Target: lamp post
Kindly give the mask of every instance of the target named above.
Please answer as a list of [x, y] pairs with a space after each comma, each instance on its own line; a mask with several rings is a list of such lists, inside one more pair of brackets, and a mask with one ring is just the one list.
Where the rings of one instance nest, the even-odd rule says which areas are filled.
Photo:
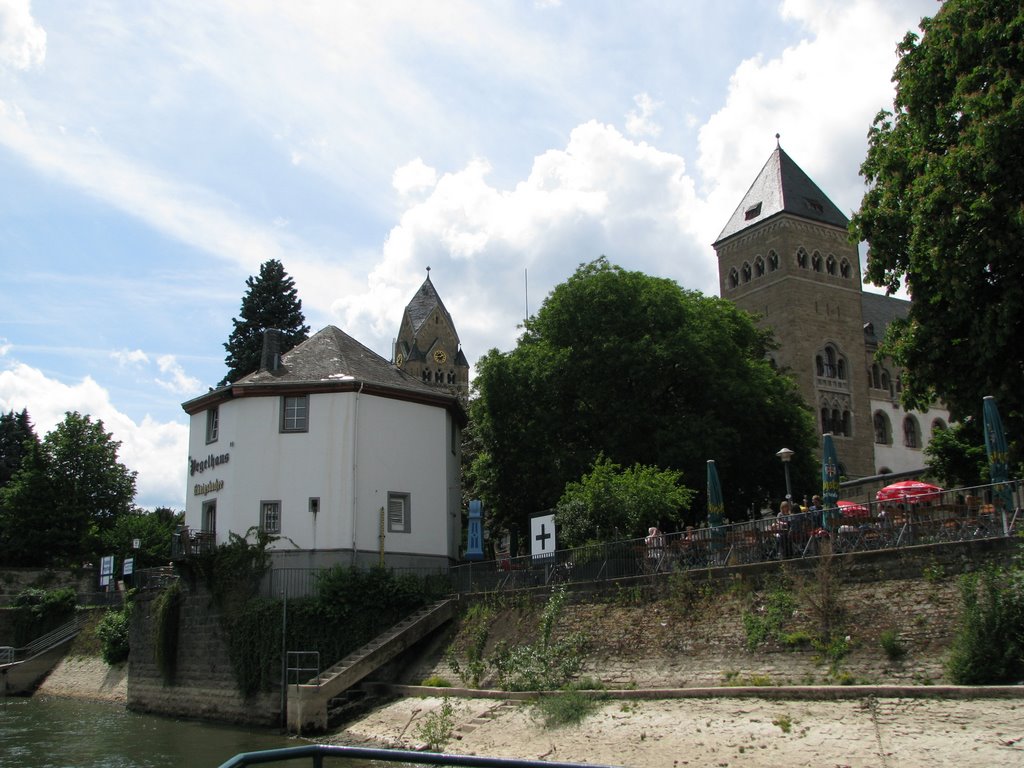
[[777, 452], [776, 456], [781, 459], [784, 467], [786, 486], [786, 499], [792, 501], [792, 493], [789, 463], [791, 458], [795, 453], [791, 450], [784, 447]]

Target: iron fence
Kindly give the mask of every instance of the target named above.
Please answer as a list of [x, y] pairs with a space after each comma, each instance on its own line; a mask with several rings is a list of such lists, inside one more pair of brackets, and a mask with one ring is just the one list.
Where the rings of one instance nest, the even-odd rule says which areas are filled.
[[564, 583], [596, 583], [623, 578], [808, 557], [1011, 536], [1019, 530], [1020, 480], [1010, 484], [1016, 509], [1003, 509], [991, 485], [928, 493], [918, 497], [911, 494], [885, 502], [873, 501], [849, 502], [825, 519], [820, 512], [806, 512], [785, 516], [766, 515], [758, 519], [714, 527], [693, 528], [652, 537], [558, 550], [544, 557], [523, 556], [460, 564], [449, 569], [452, 591], [458, 593], [510, 590]]

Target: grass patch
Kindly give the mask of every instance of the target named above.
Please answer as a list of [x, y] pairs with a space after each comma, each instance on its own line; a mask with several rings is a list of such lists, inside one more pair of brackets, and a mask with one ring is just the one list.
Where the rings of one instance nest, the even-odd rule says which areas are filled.
[[426, 687], [440, 687], [444, 688], [451, 687], [451, 682], [445, 678], [438, 675], [432, 675], [421, 681], [420, 685]]
[[900, 640], [898, 632], [893, 629], [887, 629], [881, 633], [879, 642], [887, 657], [892, 661], [897, 661], [903, 658], [906, 654], [907, 650]]

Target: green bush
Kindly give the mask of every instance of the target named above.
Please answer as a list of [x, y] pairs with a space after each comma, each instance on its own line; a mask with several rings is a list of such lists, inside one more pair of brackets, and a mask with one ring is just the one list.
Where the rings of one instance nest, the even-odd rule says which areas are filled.
[[990, 567], [983, 572], [962, 575], [960, 582], [962, 610], [957, 632], [947, 664], [947, 672], [953, 684], [976, 685], [1020, 682], [1024, 677], [1024, 571], [1019, 564], [1009, 569]]
[[421, 681], [420, 685], [424, 687], [435, 687], [446, 688], [451, 687], [451, 682], [445, 678], [437, 675], [431, 675]]
[[752, 650], [769, 640], [783, 641], [783, 630], [785, 623], [791, 619], [796, 607], [796, 599], [786, 583], [780, 582], [773, 585], [768, 591], [764, 604], [760, 610], [743, 612], [742, 618], [746, 635], [748, 649]]
[[415, 731], [417, 738], [426, 743], [428, 750], [435, 752], [440, 751], [451, 738], [455, 723], [454, 714], [454, 708], [447, 697], [445, 697], [439, 710], [427, 714], [421, 723], [417, 725]]
[[906, 649], [900, 640], [898, 632], [893, 629], [883, 630], [880, 636], [880, 644], [888, 658], [893, 661], [897, 661], [906, 655]]
[[127, 660], [129, 656], [129, 632], [131, 608], [131, 604], [126, 604], [122, 610], [108, 610], [95, 628], [95, 634], [100, 643], [102, 658], [106, 663], [111, 665], [118, 664]]
[[14, 646], [23, 646], [63, 625], [74, 617], [77, 601], [76, 591], [70, 587], [48, 590], [31, 587], [19, 592], [11, 602]]
[[534, 708], [546, 729], [550, 729], [578, 724], [598, 707], [598, 700], [577, 690], [570, 690], [556, 694], [543, 696], [535, 703]]

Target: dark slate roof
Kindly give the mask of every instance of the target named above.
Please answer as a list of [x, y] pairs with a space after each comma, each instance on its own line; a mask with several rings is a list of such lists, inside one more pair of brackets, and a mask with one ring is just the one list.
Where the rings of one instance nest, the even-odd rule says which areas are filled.
[[181, 404], [186, 413], [194, 413], [212, 405], [235, 397], [251, 395], [278, 394], [283, 391], [294, 392], [339, 391], [354, 389], [396, 398], [428, 403], [461, 411], [454, 396], [448, 395], [401, 370], [336, 327], [329, 325], [282, 356], [280, 367], [274, 371], [262, 369], [246, 376], [233, 383]]
[[821, 190], [781, 148], [777, 147], [761, 170], [750, 188], [716, 240], [715, 245], [727, 238], [783, 212], [818, 222], [846, 228], [848, 223], [846, 216], [833, 204]]
[[893, 320], [907, 317], [911, 306], [911, 302], [903, 299], [869, 292], [862, 292], [861, 296], [863, 321], [865, 325], [865, 341], [878, 343], [883, 339], [887, 327]]
[[441, 312], [457, 339], [457, 333], [451, 316], [438, 295], [432, 283], [428, 274], [427, 278], [410, 301], [405, 310], [410, 320], [414, 336], [418, 335], [422, 327], [435, 307]]
[[406, 373], [335, 326], [328, 326], [282, 356], [281, 367], [278, 371], [261, 370], [246, 376], [234, 383], [239, 387], [272, 383], [298, 384], [303, 383], [355, 380], [382, 385], [415, 390], [436, 391]]

